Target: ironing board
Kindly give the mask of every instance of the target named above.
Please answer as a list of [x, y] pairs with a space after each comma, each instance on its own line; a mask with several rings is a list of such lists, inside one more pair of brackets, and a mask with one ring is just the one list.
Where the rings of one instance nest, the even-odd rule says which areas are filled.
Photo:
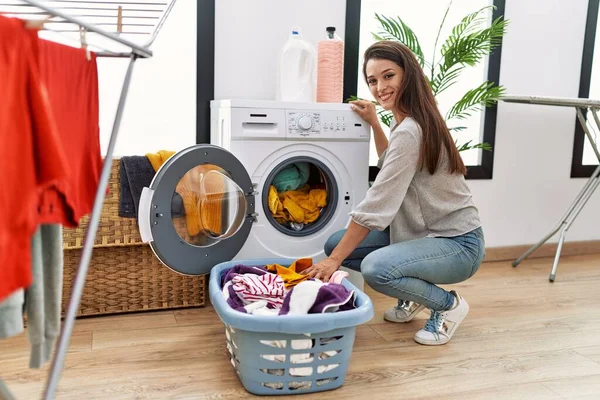
[[[560, 233], [557, 250], [556, 251], [552, 268], [549, 278], [550, 282], [554, 282], [556, 275], [559, 259], [566, 233], [591, 196], [600, 184], [600, 164], [599, 164], [564, 215], [554, 229], [545, 236], [537, 243], [530, 248], [512, 263], [513, 267], [519, 265], [522, 261], [536, 250], [559, 231]], [[573, 107], [576, 109], [578, 120], [591, 144], [593, 150], [600, 163], [600, 155], [597, 145], [586, 123], [585, 112], [591, 112], [596, 127], [600, 129], [600, 120], [598, 116], [598, 111], [600, 108], [600, 100], [596, 100], [579, 98], [569, 98], [534, 96], [525, 96], [507, 95], [499, 99], [506, 102], [553, 106], [568, 107]]]

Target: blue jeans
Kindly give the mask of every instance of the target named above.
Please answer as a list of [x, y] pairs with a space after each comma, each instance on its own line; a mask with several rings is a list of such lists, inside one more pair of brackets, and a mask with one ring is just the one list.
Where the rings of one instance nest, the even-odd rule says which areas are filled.
[[[400, 300], [411, 301], [424, 305], [431, 310], [440, 311], [448, 310], [453, 306], [454, 296], [449, 292], [435, 285], [438, 284], [451, 284], [464, 281], [473, 276], [478, 269], [485, 255], [485, 245], [482, 228], [478, 228], [470, 232], [456, 237], [441, 237], [417, 239], [390, 245], [389, 230], [371, 232], [348, 257], [342, 264], [345, 267], [361, 272], [367, 284], [377, 291]], [[346, 230], [342, 230], [333, 234], [326, 243], [324, 250], [326, 254], [330, 255], [341, 239]]]

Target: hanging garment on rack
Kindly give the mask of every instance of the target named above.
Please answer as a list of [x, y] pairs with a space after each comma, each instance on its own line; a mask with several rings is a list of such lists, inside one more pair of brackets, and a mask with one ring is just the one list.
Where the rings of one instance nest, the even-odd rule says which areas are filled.
[[68, 176], [68, 172], [63, 151], [58, 145], [57, 129], [51, 111], [45, 89], [39, 75], [36, 42], [21, 19], [0, 17], [0, 91], [2, 98], [0, 102], [0, 142], [5, 153], [0, 159], [0, 169], [2, 173], [2, 190], [0, 190], [0, 208], [6, 217], [0, 228], [0, 302], [18, 289], [28, 287], [32, 282], [30, 246], [32, 237], [37, 227], [38, 217], [37, 209], [40, 192]]
[[41, 225], [36, 232], [32, 240], [32, 258], [33, 284], [26, 290], [25, 303], [28, 327], [27, 332], [31, 346], [30, 368], [40, 368], [51, 359], [52, 353], [60, 331], [60, 327], [63, 268], [62, 225], [55, 224], [53, 225]]
[[23, 289], [19, 289], [13, 293], [3, 301], [0, 304], [0, 339], [6, 339], [20, 334], [24, 331], [23, 316], [24, 293]]
[[125, 156], [120, 159], [119, 164], [120, 195], [119, 210], [119, 216], [129, 218], [137, 218], [138, 214], [138, 208], [142, 191], [144, 187], [149, 187], [154, 176], [155, 172], [149, 159], [145, 156]]
[[57, 125], [60, 143], [68, 157], [69, 176], [60, 182], [53, 188], [44, 192], [40, 201], [40, 223], [58, 223], [68, 227], [78, 227], [80, 218], [91, 212], [99, 182], [103, 163], [100, 149], [99, 124], [98, 77], [95, 53], [91, 53], [91, 60], [87, 59], [85, 50], [39, 39], [38, 43], [39, 53], [39, 65], [41, 77], [46, 86], [53, 115]]

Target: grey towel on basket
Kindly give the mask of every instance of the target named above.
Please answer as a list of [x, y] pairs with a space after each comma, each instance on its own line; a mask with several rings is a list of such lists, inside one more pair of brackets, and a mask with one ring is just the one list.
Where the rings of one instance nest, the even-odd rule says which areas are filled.
[[138, 214], [138, 207], [143, 187], [149, 187], [154, 176], [155, 172], [150, 162], [146, 156], [127, 156], [120, 159], [120, 191], [119, 214], [122, 217], [137, 218]]

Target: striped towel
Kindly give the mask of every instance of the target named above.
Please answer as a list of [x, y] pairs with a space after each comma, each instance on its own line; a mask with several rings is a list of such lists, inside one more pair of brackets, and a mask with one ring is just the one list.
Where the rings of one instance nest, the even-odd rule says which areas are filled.
[[236, 275], [232, 280], [233, 289], [244, 304], [249, 304], [261, 300], [266, 300], [269, 306], [280, 309], [282, 307], [285, 294], [285, 288], [283, 279], [279, 275], [268, 273], [263, 275], [248, 274], [242, 275]]

